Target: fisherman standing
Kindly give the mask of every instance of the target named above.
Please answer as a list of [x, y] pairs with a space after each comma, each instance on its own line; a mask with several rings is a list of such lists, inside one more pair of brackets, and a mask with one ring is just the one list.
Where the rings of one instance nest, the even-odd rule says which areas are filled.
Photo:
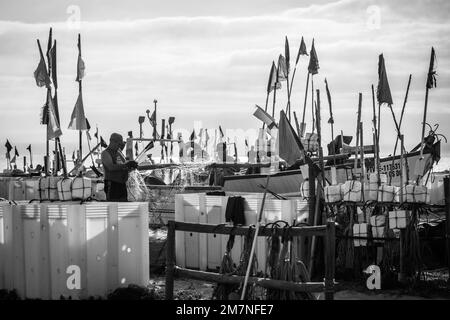
[[113, 133], [110, 138], [110, 142], [107, 148], [101, 153], [101, 159], [103, 164], [105, 180], [105, 185], [104, 189], [106, 194], [107, 201], [122, 202], [127, 202], [127, 190], [126, 183], [128, 179], [128, 171], [137, 167], [137, 163], [134, 161], [126, 161], [121, 151], [124, 149], [125, 145], [123, 138], [120, 134]]

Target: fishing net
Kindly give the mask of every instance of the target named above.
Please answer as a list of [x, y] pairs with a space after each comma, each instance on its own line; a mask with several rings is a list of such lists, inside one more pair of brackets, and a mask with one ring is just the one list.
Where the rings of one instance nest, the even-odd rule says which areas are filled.
[[146, 202], [150, 200], [150, 194], [142, 177], [138, 170], [134, 170], [129, 173], [129, 176], [126, 184], [127, 190], [127, 200], [131, 202]]
[[[225, 275], [230, 275], [234, 274], [236, 270], [236, 266], [233, 261], [231, 252], [234, 245], [235, 235], [230, 235], [227, 243], [225, 255], [224, 256], [220, 268], [219, 273]], [[229, 300], [229, 296], [236, 290], [237, 286], [232, 284], [228, 284], [218, 283], [215, 288], [213, 294], [212, 298], [219, 300]]]

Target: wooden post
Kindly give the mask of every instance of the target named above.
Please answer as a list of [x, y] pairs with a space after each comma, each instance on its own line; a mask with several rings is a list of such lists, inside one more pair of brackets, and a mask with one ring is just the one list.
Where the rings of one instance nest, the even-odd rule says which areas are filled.
[[30, 168], [33, 168], [33, 160], [32, 155], [31, 144], [30, 146], [29, 152], [30, 156]]
[[[316, 178], [314, 170], [311, 164], [308, 167], [308, 171], [309, 193], [309, 197], [308, 206], [309, 210], [308, 223], [311, 224], [314, 222], [315, 213], [316, 195], [315, 184]], [[306, 246], [307, 250], [305, 253], [307, 259], [304, 262], [306, 263], [306, 267], [310, 269], [309, 263], [311, 255], [311, 251], [309, 250], [310, 246]]]
[[[402, 284], [405, 280], [405, 275], [404, 256], [404, 252], [403, 247], [404, 249], [405, 234], [405, 230], [401, 228], [400, 232], [399, 251], [400, 258], [399, 265], [399, 269], [398, 281]], [[400, 134], [401, 148], [401, 155], [400, 160], [401, 164], [400, 183], [400, 203], [403, 203], [403, 190], [404, 186], [403, 175], [403, 168], [404, 144], [403, 146], [404, 140], [404, 136]]]
[[325, 286], [325, 300], [334, 300], [334, 288], [335, 266], [335, 226], [334, 222], [327, 222], [327, 230], [325, 240], [326, 243], [325, 248], [325, 280], [324, 278]]
[[[446, 245], [446, 253], [448, 265], [448, 270], [450, 275], [450, 176], [449, 178], [448, 176], [444, 178], [444, 191], [445, 195], [446, 211], [446, 226], [445, 230], [446, 234], [445, 233]], [[450, 284], [450, 279], [448, 281]]]
[[175, 252], [176, 248], [175, 247], [175, 222], [171, 220], [168, 223], [167, 243], [166, 260], [166, 270], [165, 293], [165, 300], [173, 300], [174, 281], [175, 265], [176, 261]]
[[403, 133], [401, 136], [400, 134], [401, 147], [400, 166], [400, 203], [403, 203], [404, 199], [404, 186], [405, 184], [403, 172], [404, 170], [404, 138]]

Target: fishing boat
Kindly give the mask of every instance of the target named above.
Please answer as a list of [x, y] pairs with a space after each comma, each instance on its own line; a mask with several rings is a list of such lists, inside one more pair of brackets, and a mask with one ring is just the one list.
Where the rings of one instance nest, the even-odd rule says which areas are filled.
[[[432, 166], [438, 159], [440, 152], [440, 140], [432, 145], [432, 148], [425, 148], [421, 157], [420, 151], [410, 152], [404, 155], [404, 170], [405, 176], [410, 180], [415, 181], [419, 176], [423, 177], [427, 177], [430, 172]], [[300, 194], [300, 188], [304, 178], [300, 169], [293, 169], [279, 172], [271, 175], [271, 179], [268, 188], [273, 192], [282, 195], [291, 196], [295, 196]], [[248, 193], [261, 192], [261, 185], [264, 185], [267, 174], [234, 175], [224, 177], [223, 189], [227, 192], [239, 192]], [[400, 186], [401, 155], [380, 158], [380, 163], [379, 170], [381, 174], [386, 174], [390, 180], [391, 184], [396, 186]], [[361, 162], [358, 158], [355, 168], [355, 163], [354, 159], [349, 159], [343, 163], [335, 165], [336, 173], [337, 183], [343, 183], [355, 176], [361, 176]], [[364, 161], [366, 175], [375, 172], [375, 158], [366, 158]], [[331, 182], [331, 165], [326, 165], [324, 168], [326, 181]], [[419, 161], [425, 165], [418, 166]], [[319, 159], [312, 159], [317, 161]]]

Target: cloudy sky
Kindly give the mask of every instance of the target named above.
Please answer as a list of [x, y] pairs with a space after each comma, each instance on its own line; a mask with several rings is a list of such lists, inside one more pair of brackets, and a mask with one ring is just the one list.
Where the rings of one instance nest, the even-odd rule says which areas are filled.
[[[0, 135], [2, 142], [8, 138], [25, 155], [25, 148], [30, 142], [38, 154], [45, 148], [45, 128], [39, 124], [39, 113], [46, 96], [45, 89], [37, 87], [32, 76], [39, 60], [36, 39], [40, 39], [45, 49], [49, 27], [53, 27], [58, 46], [59, 101], [63, 132], [61, 140], [69, 154], [76, 148], [77, 133], [66, 129], [77, 97], [76, 68], [76, 36], [81, 33], [86, 73], [83, 96], [86, 114], [93, 126], [98, 124], [101, 135], [108, 137], [114, 130], [123, 134], [132, 129], [136, 136], [139, 131], [137, 119], [158, 99], [159, 117], [176, 116], [175, 127], [191, 130], [195, 121], [201, 121], [203, 127], [213, 130], [220, 124], [228, 130], [256, 128], [261, 124], [252, 116], [255, 103], [264, 107], [266, 96], [265, 91], [270, 65], [284, 50], [284, 36], [288, 37], [291, 47], [291, 55], [295, 57], [302, 35], [309, 50], [314, 37], [320, 66], [319, 74], [314, 77], [314, 87], [321, 90], [324, 139], [328, 141], [332, 134], [327, 124], [328, 114], [323, 78], [328, 79], [334, 107], [335, 130], [354, 135], [359, 91], [363, 94], [363, 118], [366, 144], [370, 144], [372, 109], [370, 85], [377, 83], [378, 55], [383, 52], [394, 101], [394, 110], [399, 118], [409, 74], [413, 76], [402, 129], [407, 149], [411, 149], [420, 139], [425, 92], [425, 84], [431, 46], [435, 47], [437, 55], [438, 87], [430, 91], [428, 123], [440, 123], [439, 132], [449, 133], [450, 67], [450, 2], [445, 0], [411, 1], [369, 1], [351, 0], [329, 1], [280, 0], [226, 1], [198, 0], [192, 1], [170, 0], [160, 1], [62, 0], [36, 1], [16, 0], [0, 2]], [[292, 96], [292, 108], [300, 115], [302, 111], [306, 79], [307, 58], [302, 57], [299, 63]], [[391, 154], [395, 141], [394, 125], [389, 110], [383, 107], [381, 142], [382, 154]], [[284, 84], [277, 96], [277, 112], [287, 104]], [[152, 133], [147, 121], [144, 126], [144, 136]], [[310, 125], [311, 114], [309, 101], [306, 117]], [[450, 155], [450, 145], [444, 145], [444, 153]]]

